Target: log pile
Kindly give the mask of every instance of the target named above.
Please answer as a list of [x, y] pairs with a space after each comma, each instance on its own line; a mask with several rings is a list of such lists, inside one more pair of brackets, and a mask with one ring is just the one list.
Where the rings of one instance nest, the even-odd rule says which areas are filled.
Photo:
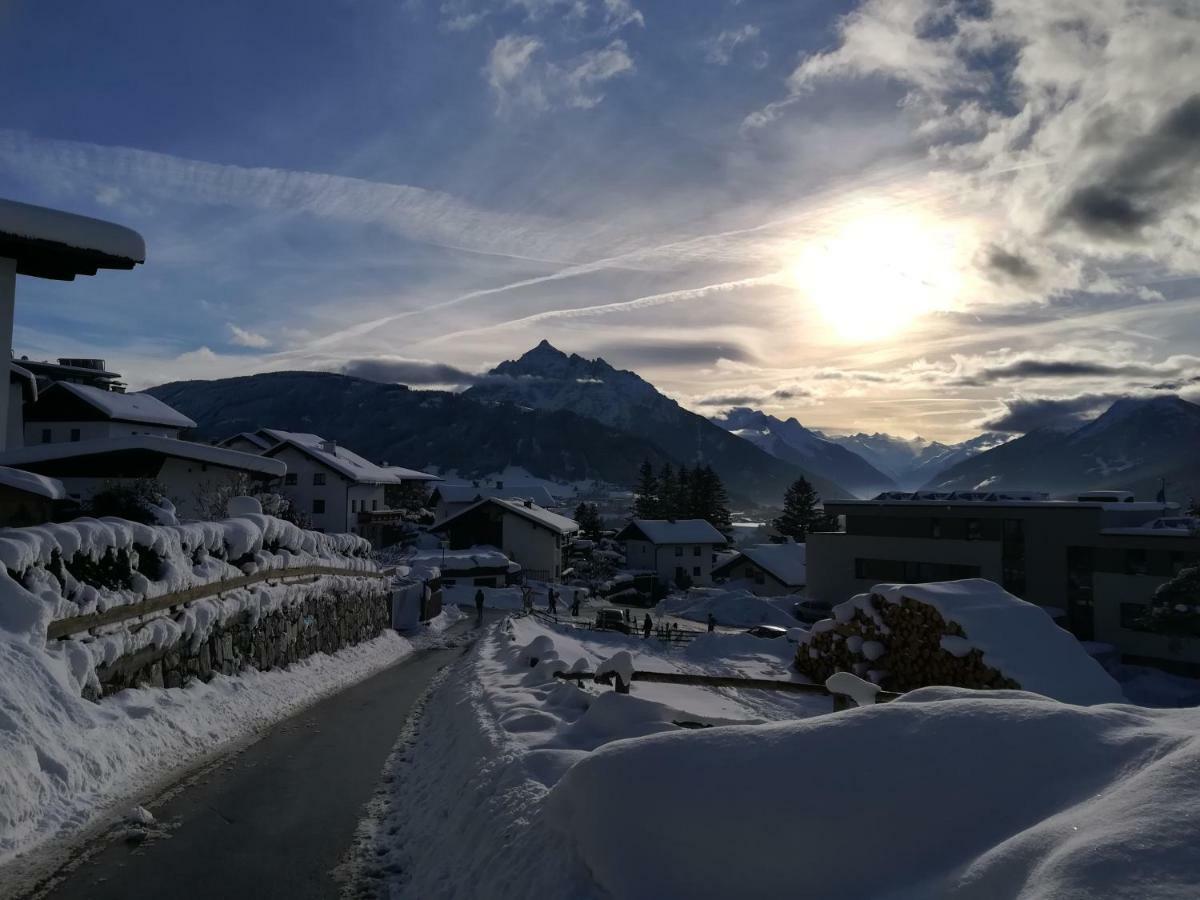
[[[835, 610], [835, 618], [815, 625], [807, 641], [798, 645], [794, 668], [819, 685], [837, 671], [847, 671], [877, 683], [885, 690], [903, 692], [926, 686], [941, 685], [978, 689], [1020, 689], [1020, 684], [1000, 671], [985, 664], [980, 649], [965, 647], [968, 637], [957, 623], [947, 622], [933, 606], [905, 597], [893, 604], [877, 594], [871, 594], [865, 603], [843, 604]], [[959, 656], [942, 647], [943, 637], [958, 639], [947, 643], [961, 647]]]

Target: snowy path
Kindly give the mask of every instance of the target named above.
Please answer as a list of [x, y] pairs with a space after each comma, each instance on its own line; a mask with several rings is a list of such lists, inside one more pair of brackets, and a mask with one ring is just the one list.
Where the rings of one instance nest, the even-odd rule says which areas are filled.
[[[357, 824], [378, 783], [383, 766], [413, 707], [438, 671], [463, 654], [464, 646], [419, 650], [402, 662], [283, 721], [258, 742], [212, 766], [191, 781], [148, 806], [166, 831], [164, 836], [132, 848], [115, 838], [38, 897], [93, 900], [180, 897], [330, 898], [339, 894], [333, 871], [352, 844]], [[449, 634], [472, 636], [471, 620], [463, 620]]]

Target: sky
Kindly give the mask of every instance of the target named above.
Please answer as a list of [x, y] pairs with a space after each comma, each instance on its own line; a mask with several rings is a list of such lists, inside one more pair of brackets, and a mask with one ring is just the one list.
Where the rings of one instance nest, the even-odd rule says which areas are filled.
[[135, 228], [147, 239], [146, 265], [69, 282], [20, 279], [13, 350], [31, 357], [102, 356], [137, 389], [166, 381], [313, 368], [423, 386], [455, 387], [546, 338], [561, 349], [633, 369], [686, 406], [709, 415], [745, 404], [822, 429], [961, 440], [987, 428], [1014, 432], [1093, 415], [1119, 396], [1174, 392], [1200, 400], [1200, 6], [1190, 0], [871, 0], [822, 3], [785, 0], [362, 0], [169, 3], [0, 0], [0, 196], [103, 218]]

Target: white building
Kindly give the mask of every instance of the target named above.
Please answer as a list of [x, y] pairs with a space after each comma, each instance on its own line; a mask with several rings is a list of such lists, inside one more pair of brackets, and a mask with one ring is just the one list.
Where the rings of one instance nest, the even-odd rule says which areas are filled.
[[498, 548], [510, 559], [519, 564], [530, 578], [548, 581], [559, 581], [567, 571], [568, 548], [579, 531], [578, 522], [545, 509], [529, 501], [494, 498], [485, 498], [432, 527], [431, 532], [445, 535], [451, 549], [458, 550], [487, 546]]
[[747, 586], [754, 594], [762, 596], [775, 596], [802, 592], [807, 583], [806, 544], [789, 542], [762, 544], [744, 547], [730, 559], [719, 564], [712, 570], [712, 576], [717, 579], [747, 582]]
[[195, 422], [149, 394], [116, 392], [93, 386], [66, 382], [55, 382], [40, 392], [36, 401], [24, 411], [24, 443], [28, 446], [56, 443], [86, 441], [140, 435], [177, 438], [184, 429], [195, 427]]
[[[375, 464], [333, 441], [314, 434], [288, 432], [275, 429], [262, 429], [255, 435], [275, 442], [261, 456], [286, 463], [287, 471], [277, 489], [292, 500], [298, 511], [308, 517], [316, 531], [361, 533], [372, 530], [384, 520], [400, 515], [387, 507], [385, 492], [387, 485], [422, 484], [438, 480], [435, 476], [402, 467]], [[246, 435], [238, 435], [222, 443], [227, 444], [245, 441]]]
[[660, 582], [670, 584], [689, 580], [692, 585], [711, 585], [716, 549], [726, 545], [727, 539], [708, 520], [696, 519], [664, 520], [634, 519], [616, 535], [616, 540], [625, 544], [627, 567], [634, 570], [655, 572]]

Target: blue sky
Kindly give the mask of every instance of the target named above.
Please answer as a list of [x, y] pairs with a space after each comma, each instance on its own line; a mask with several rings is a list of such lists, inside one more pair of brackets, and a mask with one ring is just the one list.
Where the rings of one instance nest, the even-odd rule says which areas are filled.
[[832, 4], [714, 0], [696, 3], [580, 0], [172, 4], [25, 2], [0, 3], [0, 195], [120, 221], [145, 235], [149, 259], [140, 269], [62, 284], [24, 279], [19, 288], [15, 350], [33, 356], [104, 355], [136, 385], [285, 368], [343, 369], [371, 359], [413, 384], [446, 377], [435, 361], [475, 372], [548, 338], [560, 347], [634, 368], [684, 403], [707, 413], [737, 399], [823, 427], [962, 437], [989, 422], [1024, 427], [1028, 409], [1080, 415], [1123, 393], [1153, 392], [1195, 377], [1196, 178], [1200, 129], [1189, 130], [1195, 68], [1170, 45], [1200, 32], [1196, 14], [1119, 0], [1045, 10], [1031, 0], [947, 4], [924, 0]]

